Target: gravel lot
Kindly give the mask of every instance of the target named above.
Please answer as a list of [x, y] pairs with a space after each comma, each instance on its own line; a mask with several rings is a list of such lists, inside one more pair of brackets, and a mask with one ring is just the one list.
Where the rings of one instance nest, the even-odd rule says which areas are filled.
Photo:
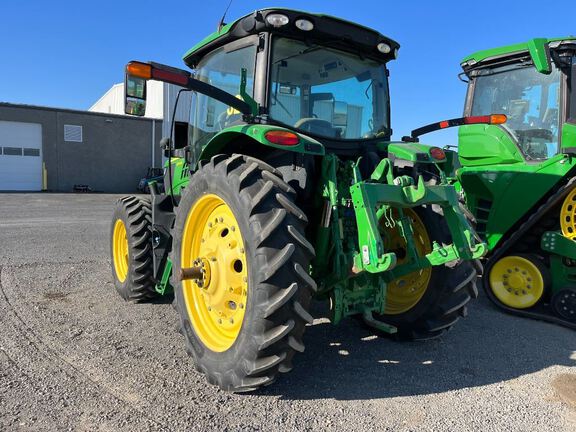
[[326, 312], [320, 304], [314, 314], [319, 317], [306, 333], [307, 351], [297, 358], [295, 369], [259, 393], [244, 395], [227, 394], [211, 386], [194, 369], [184, 351], [184, 340], [176, 331], [177, 317], [168, 300], [154, 304], [132, 305], [123, 303], [112, 286], [108, 248], [109, 219], [116, 195], [31, 194], [0, 194], [0, 431], [50, 430], [111, 431], [178, 430], [407, 430], [576, 431], [576, 333], [550, 324], [506, 316], [493, 309], [483, 295], [470, 309], [470, 315], [441, 340], [422, 343], [400, 343], [378, 337], [349, 319], [336, 328], [321, 316]]

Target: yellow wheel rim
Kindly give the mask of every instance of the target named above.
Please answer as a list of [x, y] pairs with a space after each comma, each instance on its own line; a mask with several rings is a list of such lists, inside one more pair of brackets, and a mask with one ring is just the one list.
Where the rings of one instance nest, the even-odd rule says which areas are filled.
[[[395, 315], [406, 312], [414, 307], [420, 300], [428, 287], [432, 272], [432, 268], [428, 267], [403, 276], [393, 281], [388, 284], [386, 301], [385, 314]], [[404, 214], [411, 219], [413, 228], [415, 245], [419, 256], [423, 256], [432, 250], [432, 245], [425, 226], [420, 218], [413, 209], [404, 209]], [[386, 250], [400, 251], [406, 249], [406, 243], [400, 232], [397, 224], [394, 228], [386, 230], [385, 245]], [[400, 256], [397, 263], [402, 264], [406, 258]], [[397, 213], [394, 217], [398, 217]]]
[[560, 219], [561, 229], [564, 236], [569, 238], [572, 240], [576, 240], [576, 187], [568, 195], [565, 199], [562, 206], [560, 214]]
[[122, 220], [119, 219], [115, 222], [112, 241], [113, 247], [113, 259], [116, 276], [118, 280], [122, 283], [127, 279], [129, 257], [127, 233], [125, 225]]
[[542, 274], [536, 265], [528, 259], [518, 256], [508, 256], [497, 261], [490, 271], [489, 279], [490, 287], [495, 296], [506, 306], [518, 309], [523, 309], [528, 308], [536, 304], [540, 299], [544, 292], [544, 280]]
[[201, 197], [194, 205], [188, 214], [183, 233], [181, 253], [182, 269], [194, 266], [194, 261], [203, 263], [206, 271], [202, 286], [191, 280], [182, 280], [183, 295], [187, 312], [194, 331], [207, 348], [216, 352], [222, 352], [228, 350], [238, 338], [244, 318], [248, 295], [248, 272], [243, 239], [238, 223], [230, 207], [217, 195], [209, 194]]

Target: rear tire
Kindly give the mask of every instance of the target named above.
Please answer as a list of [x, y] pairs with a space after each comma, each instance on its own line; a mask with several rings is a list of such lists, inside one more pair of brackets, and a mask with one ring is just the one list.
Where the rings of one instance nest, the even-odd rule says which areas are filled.
[[[467, 304], [478, 296], [477, 283], [477, 267], [481, 267], [480, 262], [468, 261], [458, 261], [439, 266], [431, 266], [431, 275], [425, 292], [415, 305], [402, 313], [377, 315], [376, 318], [398, 328], [397, 338], [407, 340], [425, 340], [439, 337], [452, 328], [460, 318], [467, 316]], [[435, 240], [441, 243], [450, 243], [450, 232], [442, 215], [433, 210], [436, 206], [417, 207], [415, 210], [426, 229], [431, 240]]]
[[[240, 328], [232, 332], [232, 339], [218, 338], [219, 332], [226, 336], [226, 321], [218, 321], [215, 330], [211, 330], [211, 313], [226, 315], [226, 310], [207, 307], [217, 285], [199, 285], [191, 280], [181, 281], [174, 277], [172, 282], [175, 289], [175, 306], [180, 315], [181, 333], [186, 337], [187, 349], [199, 371], [206, 375], [208, 381], [224, 390], [238, 392], [250, 391], [271, 384], [279, 373], [291, 371], [293, 354], [304, 351], [302, 339], [306, 324], [313, 322], [308, 310], [312, 292], [317, 288], [309, 273], [309, 263], [314, 254], [313, 246], [306, 240], [304, 232], [307, 217], [295, 204], [296, 195], [277, 170], [260, 160], [242, 155], [217, 155], [195, 172], [183, 193], [177, 211], [173, 234], [173, 275], [179, 274], [183, 261], [189, 262], [187, 245], [198, 245], [196, 238], [201, 237], [200, 250], [213, 239], [205, 240], [206, 227], [191, 227], [187, 219], [203, 213], [198, 208], [207, 196], [218, 197], [233, 214], [244, 247], [247, 276], [244, 284], [246, 304]], [[230, 268], [219, 258], [213, 268], [210, 264], [210, 274], [218, 273], [218, 278], [228, 278], [225, 274]], [[228, 233], [233, 226], [221, 226], [222, 233]], [[211, 216], [205, 220], [210, 228], [214, 222]], [[188, 232], [194, 228], [191, 240]]]
[[156, 297], [155, 284], [153, 278], [153, 257], [151, 241], [151, 205], [148, 199], [131, 196], [121, 198], [117, 201], [113, 214], [110, 234], [111, 264], [115, 287], [117, 291], [124, 300], [132, 302], [142, 302]]

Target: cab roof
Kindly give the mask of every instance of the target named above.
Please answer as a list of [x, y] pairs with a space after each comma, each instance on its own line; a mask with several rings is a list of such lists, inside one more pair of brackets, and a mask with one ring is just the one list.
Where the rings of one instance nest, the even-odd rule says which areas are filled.
[[534, 38], [522, 43], [515, 44], [489, 49], [478, 51], [464, 58], [461, 62], [461, 66], [466, 69], [481, 63], [490, 61], [519, 54], [528, 53], [532, 56], [535, 64], [539, 61], [533, 57], [540, 55], [539, 48], [551, 44], [557, 44], [559, 45], [564, 42], [576, 42], [576, 37], [572, 36], [567, 37], [553, 38]]
[[[400, 46], [397, 42], [370, 28], [346, 20], [323, 14], [318, 14], [283, 8], [265, 8], [253, 12], [225, 25], [217, 31], [207, 36], [187, 51], [183, 57], [183, 61], [192, 69], [204, 55], [227, 43], [252, 34], [257, 34], [264, 31], [308, 39], [331, 41], [331, 46], [339, 45], [351, 47], [363, 54], [376, 56], [388, 60], [394, 59], [396, 51]], [[274, 12], [286, 15], [289, 19], [289, 23], [281, 27], [274, 27], [266, 21], [266, 17]], [[306, 32], [298, 29], [294, 24], [297, 19], [306, 19], [314, 23], [314, 30]], [[377, 50], [377, 46], [380, 42], [384, 42], [391, 46], [391, 52], [386, 55]]]

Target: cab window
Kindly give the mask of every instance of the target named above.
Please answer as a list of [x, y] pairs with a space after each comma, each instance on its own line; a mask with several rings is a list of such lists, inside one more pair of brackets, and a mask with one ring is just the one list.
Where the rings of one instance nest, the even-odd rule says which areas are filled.
[[526, 160], [541, 160], [549, 158], [558, 153], [559, 133], [560, 85], [560, 72], [555, 66], [549, 75], [540, 73], [530, 64], [524, 65], [505, 66], [480, 70], [475, 78], [471, 115], [507, 114], [508, 121], [502, 126], [514, 137]]
[[[242, 68], [247, 69], [247, 83], [246, 90], [248, 94], [253, 95], [256, 48], [253, 44], [239, 49], [231, 50], [226, 47], [222, 47], [209, 54], [200, 61], [195, 71], [195, 78], [216, 87], [240, 98], [239, 94]], [[218, 132], [243, 120], [242, 115], [236, 110], [221, 102], [202, 94], [196, 93], [193, 98], [190, 114], [191, 133], [190, 142], [194, 156], [198, 155], [204, 145]]]

